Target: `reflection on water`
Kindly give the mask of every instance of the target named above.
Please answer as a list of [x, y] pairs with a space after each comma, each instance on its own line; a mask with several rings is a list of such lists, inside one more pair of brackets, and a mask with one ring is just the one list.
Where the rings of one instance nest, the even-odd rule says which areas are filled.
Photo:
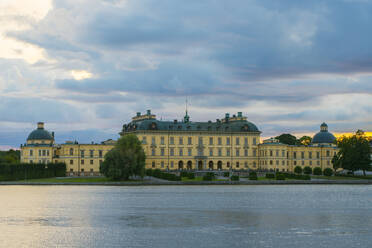
[[179, 187], [175, 186], [139, 187], [61, 186], [0, 186], [0, 247], [176, 247], [353, 247], [369, 247], [372, 242], [372, 186], [310, 185], [297, 185], [283, 186], [193, 186]]

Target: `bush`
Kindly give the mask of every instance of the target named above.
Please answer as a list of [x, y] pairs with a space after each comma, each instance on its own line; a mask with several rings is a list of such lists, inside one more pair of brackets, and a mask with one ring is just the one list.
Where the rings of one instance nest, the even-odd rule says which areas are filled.
[[230, 175], [230, 173], [228, 172], [224, 172], [223, 175], [225, 177], [229, 177]]
[[304, 174], [310, 175], [311, 173], [312, 175], [312, 168], [308, 166], [306, 166], [306, 168], [305, 166], [303, 170]]
[[145, 174], [148, 176], [152, 176], [153, 174], [153, 170], [151, 169], [146, 169]]
[[333, 174], [333, 170], [329, 168], [325, 168], [323, 171], [323, 175], [326, 176], [332, 176]]
[[277, 173], [276, 176], [276, 180], [285, 180], [285, 175], [280, 173]]
[[316, 175], [322, 175], [322, 169], [319, 167], [315, 167], [313, 170], [313, 174]]
[[41, 164], [43, 163], [36, 164], [32, 164], [24, 163], [18, 164], [0, 163], [0, 179], [5, 181], [13, 180], [36, 179], [41, 178], [58, 177], [62, 177], [66, 176], [66, 167], [65, 163], [57, 163]]
[[266, 178], [270, 178], [271, 179], [275, 178], [275, 175], [272, 173], [266, 173]]
[[294, 169], [294, 172], [297, 174], [302, 174], [302, 168], [300, 166], [296, 166]]
[[231, 181], [239, 181], [239, 176], [237, 175], [232, 175], [231, 177]]
[[257, 180], [258, 178], [257, 177], [257, 173], [254, 171], [253, 171], [249, 173], [249, 180]]
[[311, 179], [310, 175], [295, 175], [295, 179], [300, 180], [310, 180]]
[[181, 171], [180, 174], [181, 177], [188, 177], [189, 173], [186, 171]]
[[188, 173], [188, 177], [187, 175], [188, 179], [195, 179], [195, 174], [193, 173]]

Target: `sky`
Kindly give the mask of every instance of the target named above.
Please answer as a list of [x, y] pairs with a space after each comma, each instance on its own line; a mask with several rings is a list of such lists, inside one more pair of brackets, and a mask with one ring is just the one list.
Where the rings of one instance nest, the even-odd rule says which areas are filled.
[[0, 0], [0, 149], [20, 146], [39, 121], [45, 122], [46, 129], [55, 132], [57, 144], [72, 139], [82, 142], [98, 142], [111, 138], [117, 138], [123, 124], [128, 123], [137, 111], [143, 113], [148, 109], [164, 120], [182, 119], [185, 111], [185, 99], [188, 99], [191, 121], [206, 121], [224, 117], [225, 113], [241, 112], [262, 131], [262, 137], [270, 137], [285, 133], [291, 133], [296, 135], [313, 134], [319, 130], [319, 126], [324, 120], [332, 133], [352, 132], [358, 129], [372, 131], [372, 0], [316, 0], [312, 1], [242, 0], [140, 0], [54, 0]]

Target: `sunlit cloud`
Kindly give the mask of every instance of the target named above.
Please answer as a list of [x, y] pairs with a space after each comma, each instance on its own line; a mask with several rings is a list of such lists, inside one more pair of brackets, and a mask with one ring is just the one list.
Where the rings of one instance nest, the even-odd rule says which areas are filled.
[[92, 73], [89, 72], [84, 70], [72, 70], [71, 73], [72, 77], [76, 80], [81, 80], [85, 79], [90, 78], [92, 77]]

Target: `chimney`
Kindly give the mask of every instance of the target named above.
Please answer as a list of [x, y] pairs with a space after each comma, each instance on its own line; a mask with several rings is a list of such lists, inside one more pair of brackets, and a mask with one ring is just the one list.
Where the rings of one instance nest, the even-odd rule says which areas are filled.
[[242, 112], [238, 112], [238, 117], [242, 117]]
[[177, 119], [176, 120], [175, 118], [174, 123], [177, 123]]
[[38, 122], [37, 124], [37, 128], [40, 129], [44, 129], [44, 123], [42, 122]]
[[136, 115], [137, 117], [141, 116], [141, 112], [137, 112]]

